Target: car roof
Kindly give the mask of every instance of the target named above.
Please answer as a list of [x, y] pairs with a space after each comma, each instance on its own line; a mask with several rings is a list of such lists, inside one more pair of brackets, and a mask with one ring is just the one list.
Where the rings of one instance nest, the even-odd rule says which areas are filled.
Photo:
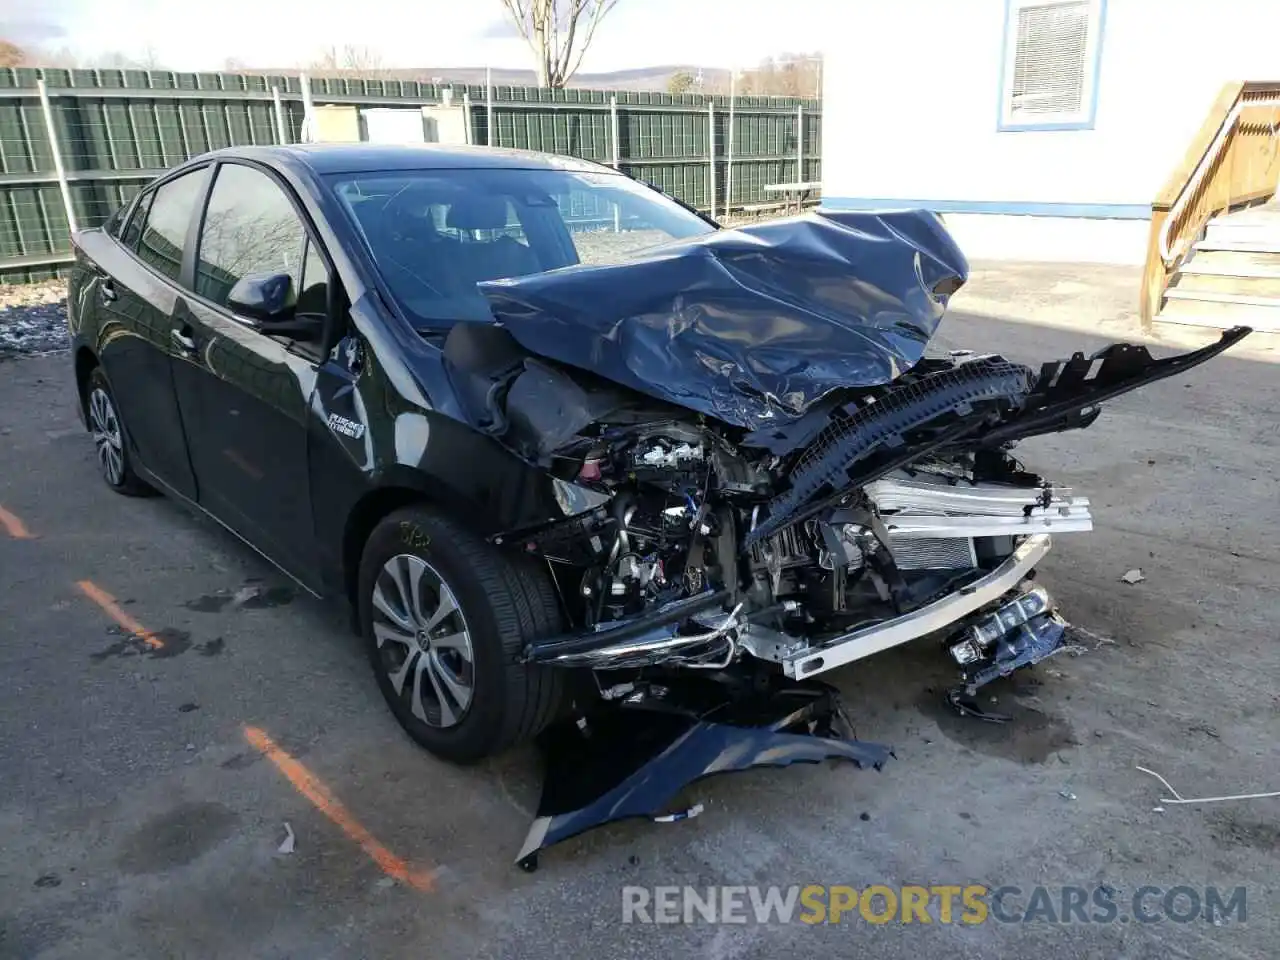
[[318, 174], [353, 173], [398, 170], [450, 169], [550, 169], [580, 172], [607, 172], [610, 168], [577, 158], [533, 151], [475, 146], [436, 144], [360, 144], [298, 144], [279, 146], [236, 147], [219, 150], [204, 156], [226, 159], [238, 157], [272, 164], [305, 167]]

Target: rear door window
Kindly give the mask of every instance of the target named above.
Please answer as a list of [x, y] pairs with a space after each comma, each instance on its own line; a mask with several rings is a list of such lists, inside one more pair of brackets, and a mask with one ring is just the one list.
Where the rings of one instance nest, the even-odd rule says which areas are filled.
[[176, 281], [181, 272], [185, 243], [192, 216], [203, 194], [209, 171], [206, 167], [183, 175], [156, 188], [145, 221], [137, 247], [138, 256], [156, 270]]
[[196, 293], [218, 305], [225, 306], [232, 287], [246, 276], [284, 274], [290, 276], [294, 297], [302, 290], [303, 266], [307, 243], [305, 227], [282, 187], [261, 171], [245, 165], [224, 163], [219, 167], [201, 229], [196, 278]]

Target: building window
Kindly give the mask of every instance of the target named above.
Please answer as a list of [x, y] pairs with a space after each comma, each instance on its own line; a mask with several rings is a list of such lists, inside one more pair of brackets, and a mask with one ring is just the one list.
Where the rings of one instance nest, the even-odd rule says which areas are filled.
[[1105, 0], [1007, 0], [1000, 96], [999, 130], [1092, 129], [1096, 110], [1098, 69], [1100, 61]]

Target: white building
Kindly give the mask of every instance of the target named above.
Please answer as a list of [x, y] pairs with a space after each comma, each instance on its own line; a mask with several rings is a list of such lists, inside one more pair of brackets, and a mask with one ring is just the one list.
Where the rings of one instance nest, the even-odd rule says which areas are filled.
[[823, 157], [824, 205], [837, 209], [929, 208], [942, 214], [969, 257], [1143, 262], [1153, 198], [1180, 161], [1226, 81], [1280, 79], [1280, 0], [844, 0], [839, 21], [828, 32], [824, 84]]

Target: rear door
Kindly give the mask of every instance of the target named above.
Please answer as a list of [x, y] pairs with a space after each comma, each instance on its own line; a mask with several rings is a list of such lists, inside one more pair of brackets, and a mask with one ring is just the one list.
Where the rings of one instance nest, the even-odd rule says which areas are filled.
[[191, 295], [180, 305], [173, 322], [186, 347], [175, 362], [174, 373], [179, 406], [188, 431], [190, 453], [201, 505], [305, 583], [313, 584], [314, 540], [307, 466], [307, 411], [315, 384], [320, 342], [275, 335], [257, 322], [238, 316], [227, 304], [233, 285], [247, 275], [288, 273], [297, 300], [296, 315], [325, 312], [329, 265], [311, 239], [289, 191], [262, 167], [226, 161], [218, 165], [199, 231]]
[[176, 492], [193, 500], [196, 496], [195, 478], [187, 455], [185, 433], [175, 396], [171, 359], [178, 347], [172, 337], [171, 315], [183, 296], [177, 287], [195, 215], [202, 204], [210, 170], [204, 166], [165, 181], [142, 194], [116, 245], [105, 237], [93, 253], [97, 271], [93, 300], [99, 319], [98, 357], [109, 380], [130, 439], [145, 470]]

